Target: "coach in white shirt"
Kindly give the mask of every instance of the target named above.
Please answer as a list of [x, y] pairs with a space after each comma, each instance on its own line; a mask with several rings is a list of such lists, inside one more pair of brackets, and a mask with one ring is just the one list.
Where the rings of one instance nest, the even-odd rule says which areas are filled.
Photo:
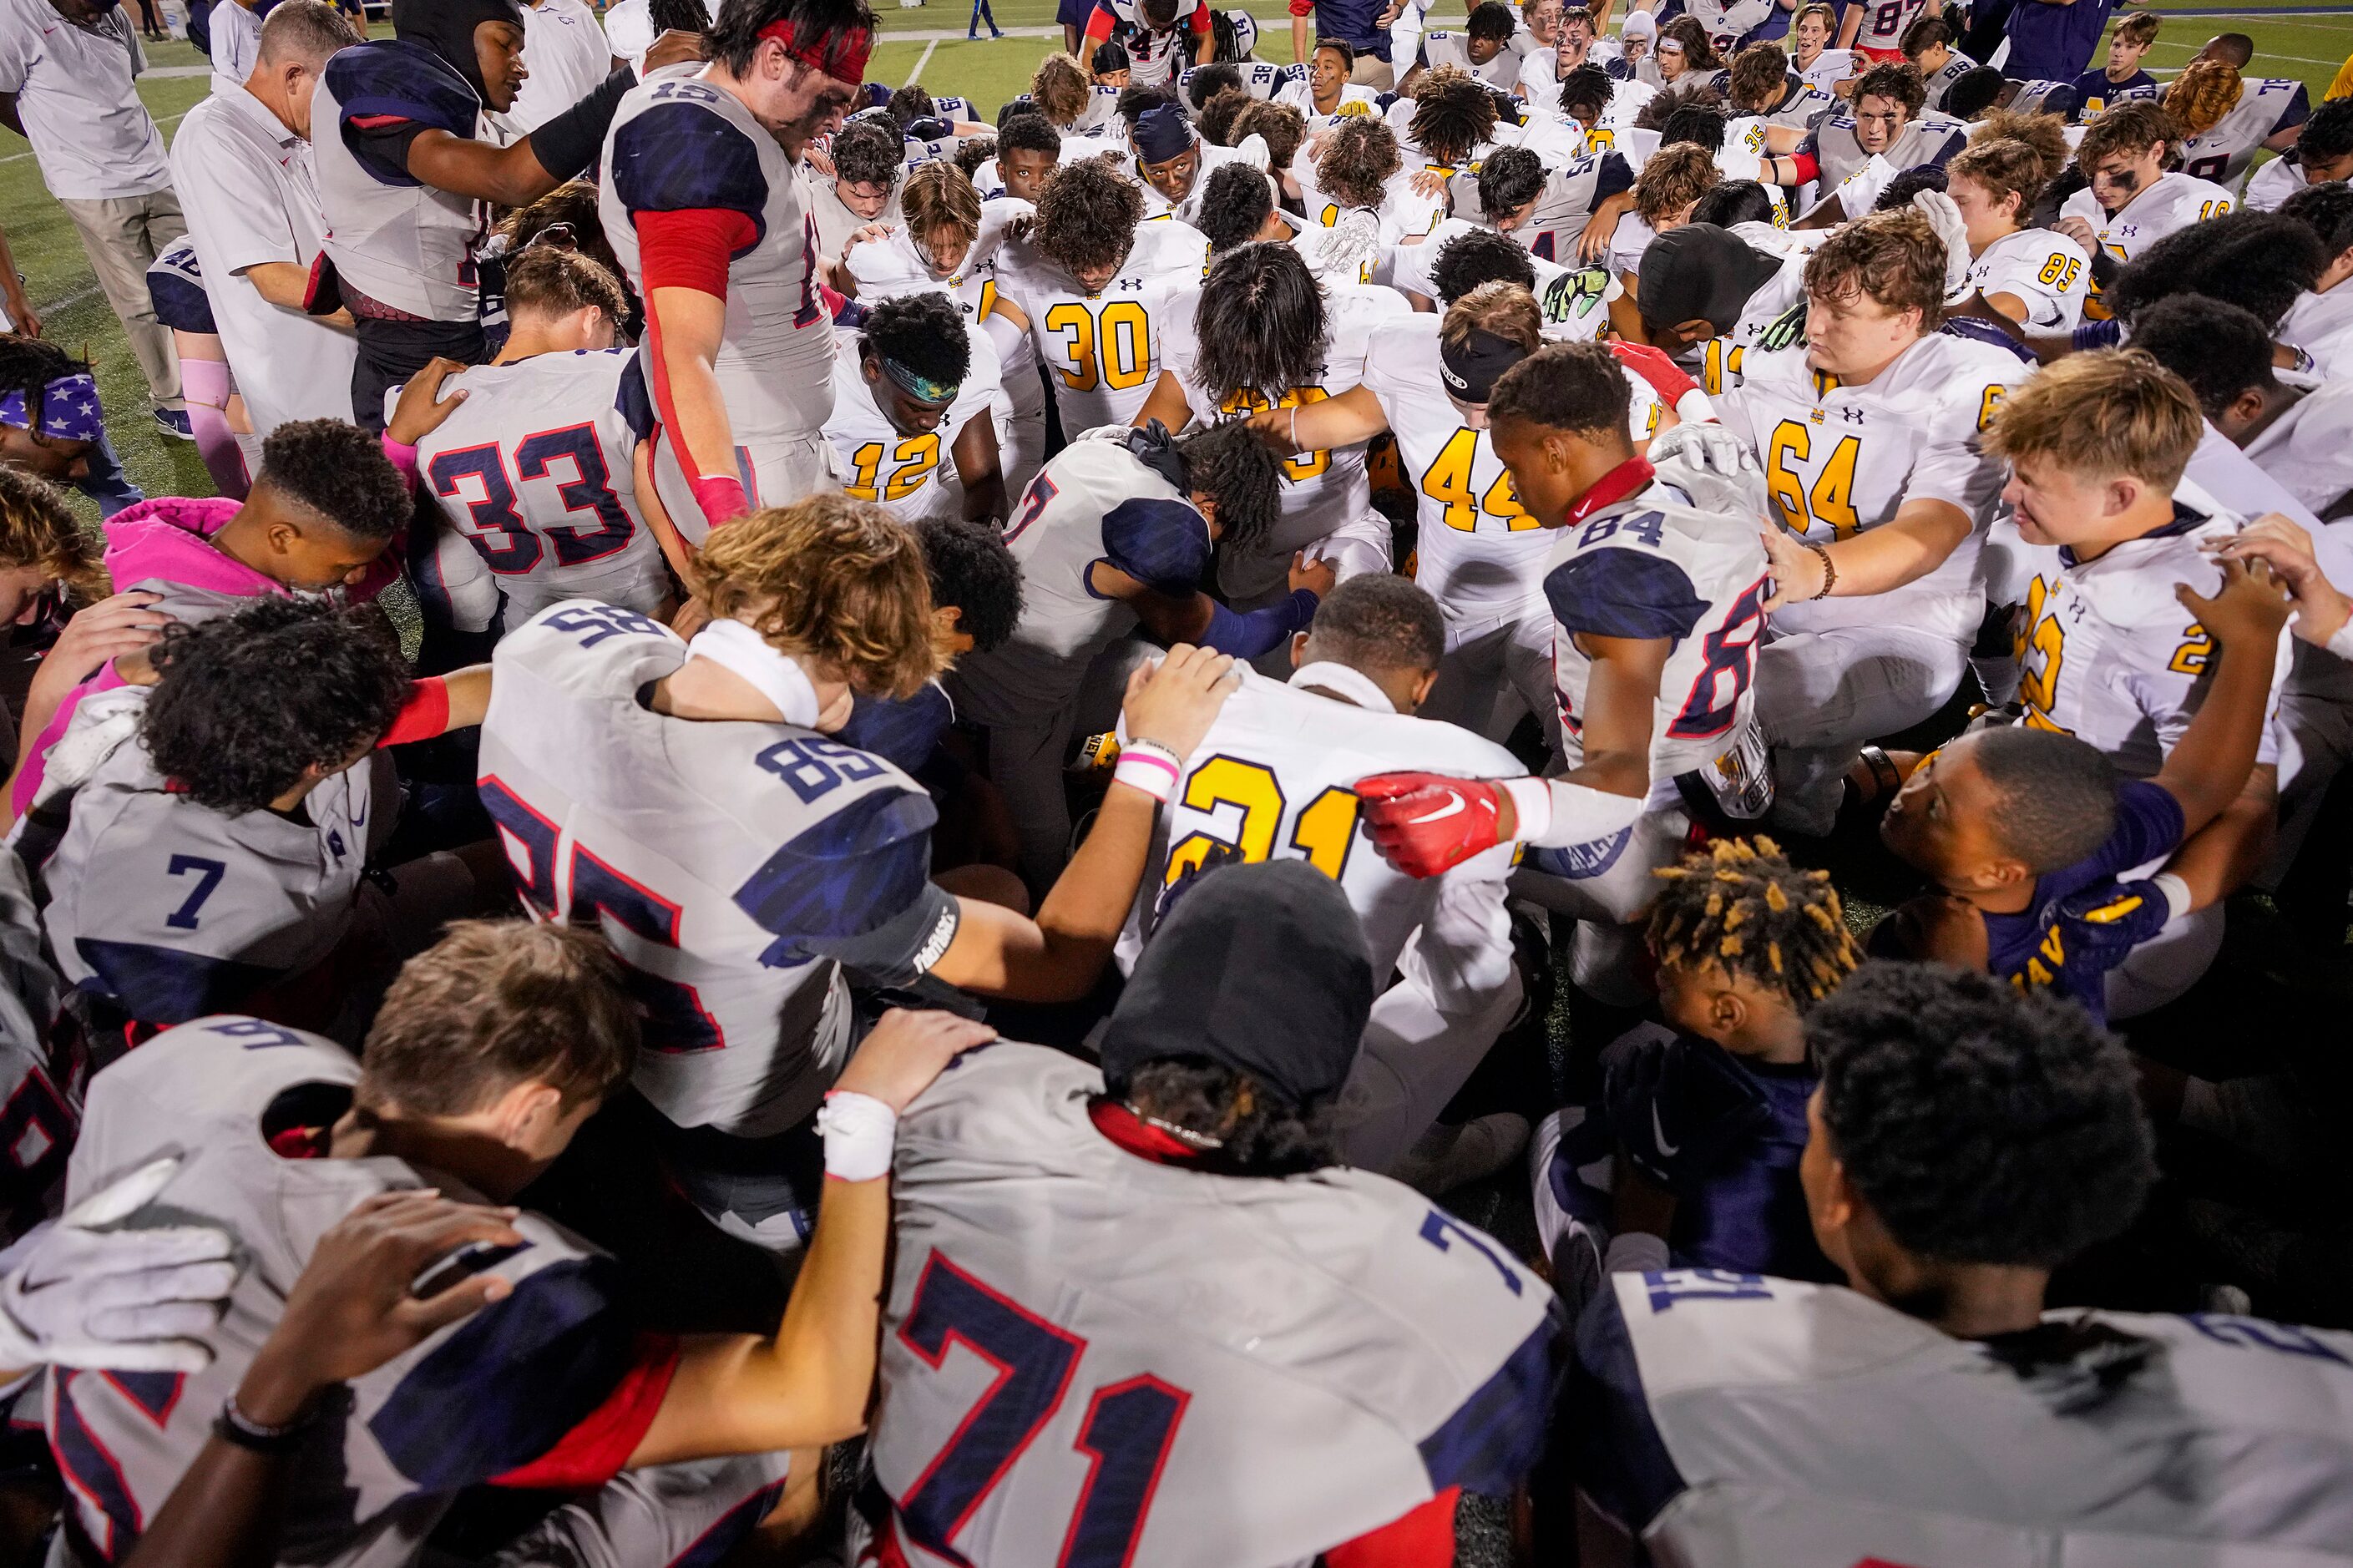
[[533, 131], [602, 84], [611, 72], [613, 56], [593, 8], [583, 0], [526, 0], [522, 7], [525, 40], [523, 60], [528, 74], [509, 115], [525, 133]]
[[347, 318], [313, 318], [301, 309], [311, 267], [322, 247], [325, 222], [313, 178], [309, 133], [313, 89], [330, 56], [362, 40], [345, 15], [319, 0], [280, 0], [261, 27], [259, 62], [244, 84], [216, 92], [189, 111], [171, 148], [172, 171], [183, 198], [207, 296], [232, 374], [259, 437], [291, 419], [328, 416], [351, 419], [351, 378], [357, 348]]
[[171, 334], [156, 319], [149, 294], [146, 268], [186, 228], [174, 194], [161, 133], [137, 95], [133, 78], [146, 66], [135, 28], [123, 6], [84, 0], [0, 0], [0, 122], [28, 138], [46, 185], [71, 216], [102, 289], [121, 323], [149, 385], [158, 422], [183, 439], [192, 439], [181, 399], [177, 362]]

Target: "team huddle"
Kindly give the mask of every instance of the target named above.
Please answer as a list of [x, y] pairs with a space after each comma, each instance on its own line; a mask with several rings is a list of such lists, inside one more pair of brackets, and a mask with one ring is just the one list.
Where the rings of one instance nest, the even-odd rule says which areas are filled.
[[0, 1385], [22, 1444], [0, 1547], [68, 1565], [828, 1563], [918, 1568], [2353, 1562], [2353, 1277], [2279, 1194], [2341, 1188], [2318, 1131], [2345, 1096], [2335, 1051], [2174, 1050], [2260, 943], [2282, 972], [2345, 942], [2353, 713], [2353, 118], [2221, 34], [2164, 83], [2141, 68], [2158, 15], [2119, 16], [2096, 64], [1929, 4], [1472, 5], [1458, 31], [1412, 0], [1292, 1], [1292, 64], [1260, 59], [1259, 22], [1194, 0], [1099, 0], [1003, 108], [865, 79], [878, 25], [862, 0], [619, 0], [597, 25], [577, 0], [394, 0], [387, 38], [319, 0], [278, 0], [170, 145], [188, 232], [148, 272], [215, 497], [126, 495], [89, 367], [27, 331], [0, 338], [0, 595], [25, 665], [0, 866]]

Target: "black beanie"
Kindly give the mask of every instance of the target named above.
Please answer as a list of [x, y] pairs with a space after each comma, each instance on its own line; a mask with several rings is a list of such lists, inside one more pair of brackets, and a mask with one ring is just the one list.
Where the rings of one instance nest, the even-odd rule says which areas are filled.
[[393, 0], [392, 17], [395, 37], [426, 47], [441, 58], [470, 86], [485, 109], [490, 102], [485, 82], [480, 76], [474, 33], [482, 22], [503, 21], [521, 28], [523, 25], [522, 10], [516, 0]]

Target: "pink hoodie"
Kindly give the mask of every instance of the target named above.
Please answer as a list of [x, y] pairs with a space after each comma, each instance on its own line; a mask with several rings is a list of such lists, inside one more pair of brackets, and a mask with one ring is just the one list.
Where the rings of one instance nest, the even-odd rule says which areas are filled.
[[[162, 596], [153, 608], [190, 625], [233, 613], [256, 597], [290, 595], [290, 589], [212, 546], [208, 542], [237, 514], [244, 503], [231, 499], [157, 498], [125, 509], [105, 522], [108, 543], [102, 560], [118, 592], [146, 591]], [[65, 731], [82, 697], [126, 685], [109, 660], [69, 693], [41, 733], [11, 796], [16, 812], [22, 816], [37, 797], [48, 752]], [[388, 549], [348, 595], [354, 603], [370, 599], [398, 575], [396, 550]]]

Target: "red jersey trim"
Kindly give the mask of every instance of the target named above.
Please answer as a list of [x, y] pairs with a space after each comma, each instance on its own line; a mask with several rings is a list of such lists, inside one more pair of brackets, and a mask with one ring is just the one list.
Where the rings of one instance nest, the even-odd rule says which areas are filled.
[[601, 1486], [619, 1472], [650, 1427], [667, 1394], [682, 1353], [680, 1341], [675, 1336], [642, 1333], [636, 1338], [632, 1363], [606, 1400], [535, 1460], [491, 1479], [491, 1484], [517, 1489], [577, 1490]]
[[1327, 1568], [1450, 1568], [1455, 1559], [1455, 1514], [1461, 1489], [1451, 1487], [1393, 1521], [1355, 1540], [1329, 1549], [1323, 1556]]

